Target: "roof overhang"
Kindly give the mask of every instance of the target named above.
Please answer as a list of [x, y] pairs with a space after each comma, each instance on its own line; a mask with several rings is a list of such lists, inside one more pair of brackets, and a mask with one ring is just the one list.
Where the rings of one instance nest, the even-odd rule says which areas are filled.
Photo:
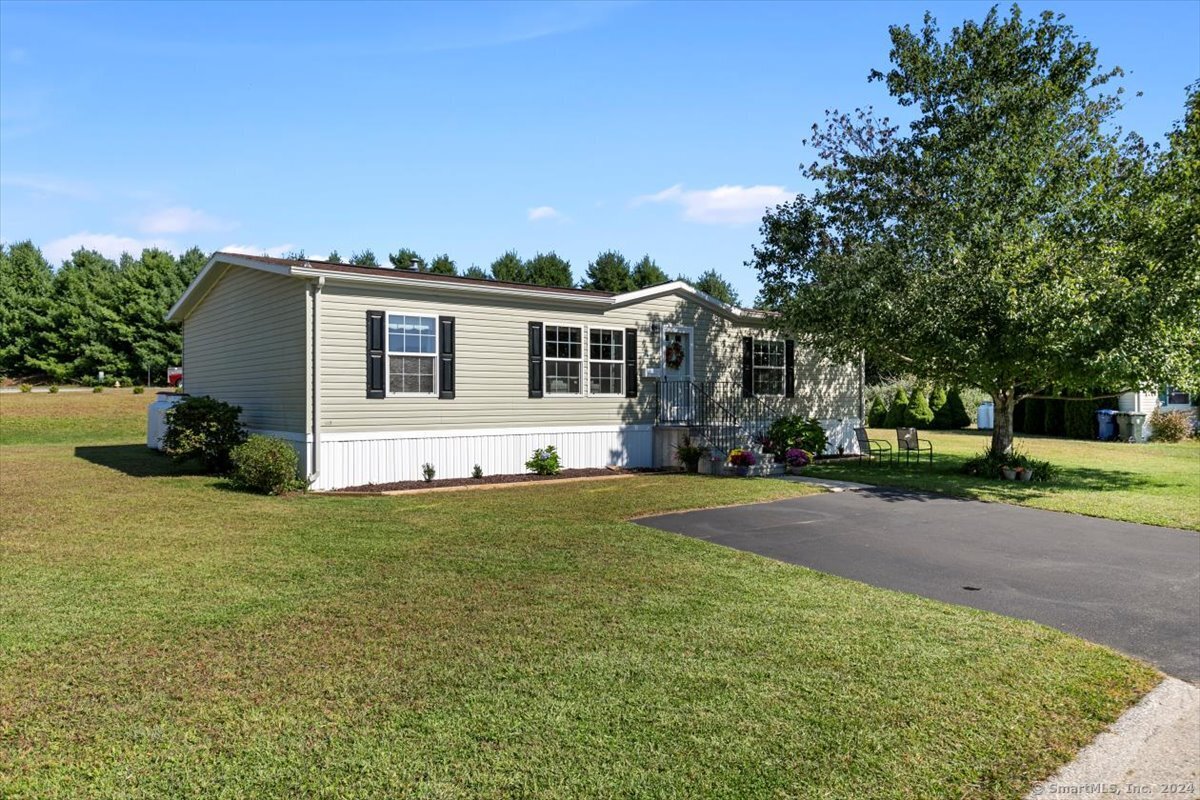
[[763, 324], [772, 316], [767, 312], [739, 308], [725, 303], [683, 281], [673, 281], [625, 293], [609, 295], [545, 287], [525, 287], [486, 281], [433, 283], [426, 277], [408, 276], [401, 272], [381, 269], [375, 274], [322, 268], [318, 262], [299, 261], [293, 264], [275, 263], [241, 255], [221, 252], [212, 256], [176, 303], [170, 308], [165, 317], [168, 321], [182, 322], [206, 296], [230, 267], [240, 267], [303, 280], [324, 279], [328, 282], [392, 286], [441, 291], [449, 293], [501, 297], [518, 297], [544, 301], [550, 300], [592, 307], [620, 307], [667, 295], [686, 297], [730, 319], [752, 324]]

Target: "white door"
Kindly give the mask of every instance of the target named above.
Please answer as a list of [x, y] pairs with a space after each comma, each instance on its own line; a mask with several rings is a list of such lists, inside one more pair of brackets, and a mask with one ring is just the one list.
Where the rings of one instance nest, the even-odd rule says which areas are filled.
[[690, 330], [682, 329], [666, 329], [664, 333], [662, 352], [663, 374], [663, 410], [665, 421], [683, 423], [691, 422], [694, 402], [692, 382], [693, 376], [692, 353], [692, 334]]

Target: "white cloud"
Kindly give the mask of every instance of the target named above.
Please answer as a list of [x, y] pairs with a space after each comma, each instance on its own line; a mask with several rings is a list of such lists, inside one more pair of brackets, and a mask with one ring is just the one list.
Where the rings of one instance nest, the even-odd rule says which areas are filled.
[[173, 234], [231, 230], [236, 225], [217, 218], [202, 211], [180, 206], [163, 209], [142, 217], [138, 224], [141, 231], [151, 234]]
[[223, 252], [260, 256], [264, 255], [272, 257], [282, 257], [286, 254], [300, 249], [297, 245], [289, 243], [268, 247], [261, 247], [257, 245], [235, 244], [228, 244], [218, 249]]
[[528, 210], [528, 221], [535, 221], [561, 219], [563, 215], [557, 210], [550, 206], [540, 206]]
[[85, 231], [57, 239], [46, 244], [42, 249], [47, 260], [56, 265], [69, 258], [70, 254], [81, 248], [94, 250], [109, 258], [115, 259], [125, 252], [136, 255], [146, 248], [158, 247], [165, 249], [172, 249], [174, 245], [171, 241], [163, 239], [142, 239], [120, 235], [91, 233]]
[[639, 196], [632, 201], [633, 207], [649, 203], [671, 203], [683, 208], [683, 219], [704, 224], [738, 225], [756, 222], [761, 219], [766, 209], [791, 200], [794, 195], [782, 186], [770, 185], [743, 186], [737, 185], [727, 185], [705, 190], [685, 190], [680, 183], [654, 194]]

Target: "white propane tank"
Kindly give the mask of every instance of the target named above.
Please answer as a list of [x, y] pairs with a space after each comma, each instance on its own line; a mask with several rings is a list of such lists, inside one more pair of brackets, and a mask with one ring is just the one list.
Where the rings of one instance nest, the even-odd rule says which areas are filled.
[[980, 430], [991, 430], [994, 426], [994, 406], [993, 402], [982, 402], [977, 409], [977, 428]]
[[177, 394], [173, 392], [158, 392], [156, 398], [148, 407], [147, 436], [147, 446], [152, 449], [162, 450], [162, 441], [167, 429], [165, 416], [168, 409], [188, 396], [184, 394]]

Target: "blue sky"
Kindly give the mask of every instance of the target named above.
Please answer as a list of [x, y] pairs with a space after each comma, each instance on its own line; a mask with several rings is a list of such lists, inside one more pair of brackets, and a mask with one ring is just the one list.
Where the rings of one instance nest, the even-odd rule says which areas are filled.
[[[525, 256], [553, 249], [571, 261], [578, 277], [598, 251], [614, 247], [634, 259], [648, 252], [672, 275], [719, 269], [749, 302], [757, 289], [748, 259], [763, 208], [806, 188], [797, 167], [813, 157], [801, 140], [826, 109], [889, 104], [882, 86], [865, 82], [870, 68], [887, 68], [888, 24], [917, 24], [928, 7], [946, 29], [989, 8], [981, 3], [558, 4], [32, 4], [0, 3], [0, 240], [34, 239], [56, 263], [79, 244], [113, 255], [151, 245], [273, 252], [302, 247], [311, 257], [372, 247], [379, 256], [406, 245], [428, 257], [446, 251], [463, 267], [486, 264], [511, 247]], [[1181, 114], [1186, 85], [1200, 76], [1200, 2], [1078, 3], [1053, 4], [1100, 52], [1103, 64], [1125, 67], [1131, 96], [1121, 123], [1157, 140]]]

